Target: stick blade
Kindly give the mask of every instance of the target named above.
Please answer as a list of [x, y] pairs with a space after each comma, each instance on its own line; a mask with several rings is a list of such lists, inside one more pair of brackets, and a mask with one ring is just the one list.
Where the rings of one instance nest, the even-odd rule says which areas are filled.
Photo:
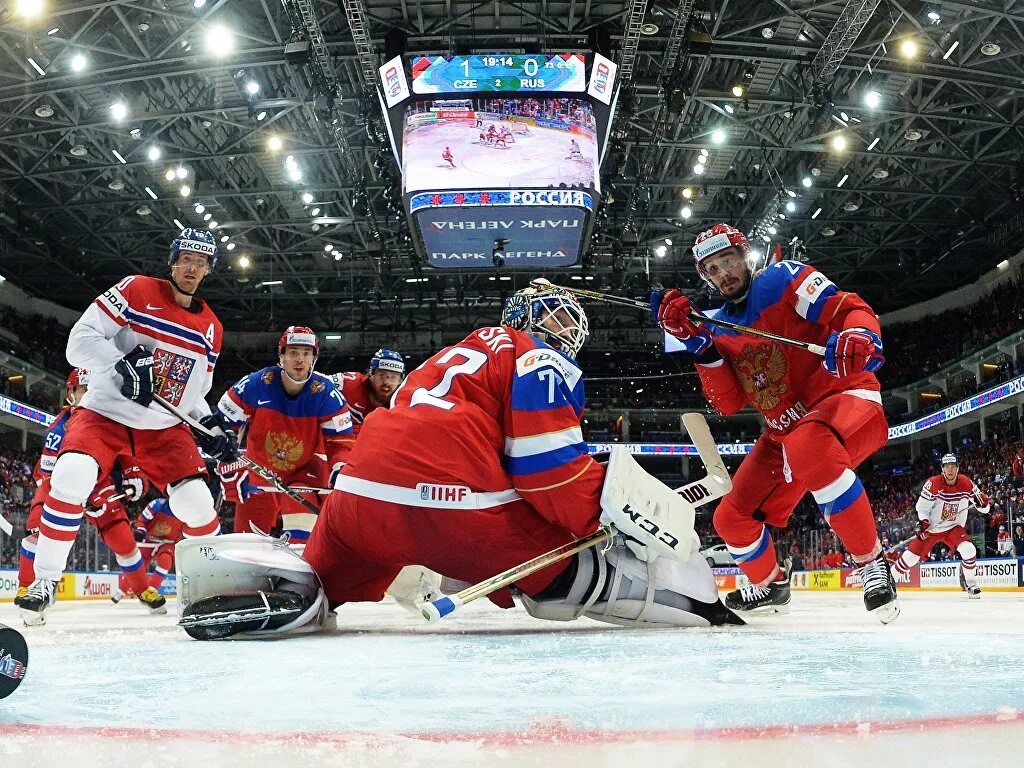
[[732, 489], [732, 479], [717, 449], [717, 445], [711, 433], [705, 417], [699, 413], [686, 413], [681, 418], [683, 425], [696, 448], [701, 459], [705, 466], [709, 481], [715, 484], [723, 495]]

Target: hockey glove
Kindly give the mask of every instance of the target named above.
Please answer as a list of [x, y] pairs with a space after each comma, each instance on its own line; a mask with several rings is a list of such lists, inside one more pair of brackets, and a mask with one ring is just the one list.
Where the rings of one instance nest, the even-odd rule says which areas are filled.
[[139, 345], [115, 364], [115, 370], [122, 378], [120, 389], [122, 396], [137, 403], [146, 408], [152, 403], [154, 394], [154, 385], [153, 370], [154, 358], [151, 352]]
[[651, 308], [655, 322], [671, 335], [684, 343], [688, 352], [699, 355], [709, 350], [713, 343], [711, 335], [694, 322], [690, 316], [696, 313], [689, 298], [676, 289], [672, 289], [659, 296], [656, 292], [651, 295]]
[[832, 375], [841, 379], [862, 372], [873, 372], [878, 370], [884, 362], [883, 347], [882, 340], [873, 332], [865, 328], [851, 328], [830, 334], [825, 345], [825, 357], [822, 365]]
[[134, 528], [133, 532], [135, 541], [138, 543], [142, 543], [146, 540], [148, 533], [146, 528], [142, 526], [139, 526]]
[[112, 483], [104, 487], [96, 489], [92, 495], [88, 499], [84, 512], [95, 519], [108, 514], [119, 514], [124, 515], [124, 508], [119, 498], [113, 501], [112, 497], [120, 493]]
[[122, 470], [121, 489], [126, 493], [129, 500], [135, 501], [140, 499], [144, 496], [148, 489], [149, 484], [138, 465], [133, 465]]
[[927, 539], [930, 526], [930, 521], [927, 517], [923, 519], [919, 519], [918, 524], [918, 529], [917, 538], [923, 541]]
[[196, 433], [197, 443], [207, 455], [225, 462], [234, 461], [237, 457], [238, 453], [236, 436], [229, 428], [229, 422], [218, 412], [204, 417], [200, 420], [200, 424], [208, 430], [211, 434]]
[[241, 461], [222, 462], [217, 465], [216, 472], [221, 481], [224, 491], [224, 500], [233, 504], [245, 503], [259, 488], [249, 482], [249, 470]]
[[984, 493], [979, 493], [983, 504], [975, 507], [977, 511], [982, 514], [988, 514], [991, 509], [991, 501], [989, 496]]

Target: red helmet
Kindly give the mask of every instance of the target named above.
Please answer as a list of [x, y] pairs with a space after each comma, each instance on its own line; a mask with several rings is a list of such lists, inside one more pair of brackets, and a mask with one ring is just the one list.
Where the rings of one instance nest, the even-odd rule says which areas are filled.
[[67, 389], [72, 389], [78, 386], [88, 386], [89, 380], [89, 375], [87, 371], [79, 368], [74, 368], [67, 377], [66, 386]]
[[693, 250], [694, 259], [699, 272], [703, 261], [714, 254], [731, 247], [738, 248], [746, 257], [750, 253], [751, 247], [745, 235], [734, 227], [728, 224], [720, 223], [702, 232], [697, 236]]
[[313, 347], [315, 357], [319, 357], [319, 341], [315, 333], [310, 327], [302, 326], [289, 326], [282, 334], [279, 341], [278, 348], [279, 355], [283, 355], [286, 346], [290, 345], [301, 346], [308, 346]]

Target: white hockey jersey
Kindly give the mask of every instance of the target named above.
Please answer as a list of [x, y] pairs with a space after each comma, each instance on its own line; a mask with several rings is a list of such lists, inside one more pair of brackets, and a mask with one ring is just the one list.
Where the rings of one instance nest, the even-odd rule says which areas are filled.
[[218, 319], [205, 303], [194, 298], [190, 309], [183, 308], [175, 302], [173, 288], [167, 280], [137, 275], [127, 277], [93, 301], [71, 330], [67, 348], [67, 358], [70, 364], [90, 371], [89, 389], [80, 405], [129, 427], [140, 429], [165, 429], [181, 422], [155, 402], [146, 408], [120, 395], [121, 378], [113, 367], [126, 354], [140, 345], [154, 353], [154, 392], [196, 419], [212, 413], [205, 399], [212, 385], [212, 374], [221, 348], [223, 329]]
[[956, 526], [965, 527], [969, 507], [973, 505], [983, 512], [987, 512], [989, 508], [989, 500], [969, 477], [960, 473], [953, 484], [948, 484], [940, 473], [932, 477], [924, 484], [916, 506], [919, 519], [930, 519], [929, 531], [935, 533], [946, 531]]

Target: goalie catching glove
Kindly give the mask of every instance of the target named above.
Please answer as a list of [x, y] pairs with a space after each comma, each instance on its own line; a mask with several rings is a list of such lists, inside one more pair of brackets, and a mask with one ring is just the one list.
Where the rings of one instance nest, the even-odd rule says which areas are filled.
[[699, 544], [694, 528], [695, 508], [675, 491], [644, 471], [623, 446], [613, 446], [606, 472], [601, 498], [601, 524], [610, 526], [624, 538], [624, 544], [642, 561], [652, 561], [661, 556], [670, 556], [682, 561], [688, 560]]

